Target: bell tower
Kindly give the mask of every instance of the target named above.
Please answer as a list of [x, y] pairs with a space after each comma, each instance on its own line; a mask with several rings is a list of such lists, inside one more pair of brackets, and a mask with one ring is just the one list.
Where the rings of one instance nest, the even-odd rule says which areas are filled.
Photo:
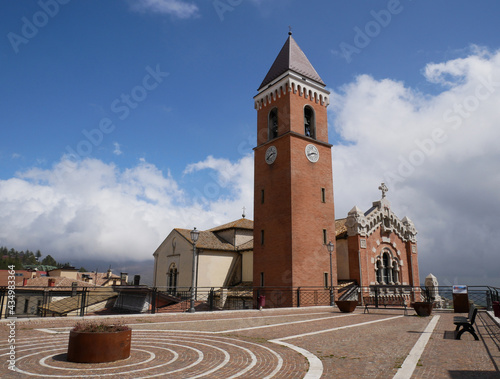
[[[254, 287], [284, 287], [291, 288], [312, 286], [321, 287], [329, 286], [330, 280], [337, 284], [336, 253], [332, 255], [332, 275], [330, 279], [330, 258], [326, 244], [330, 241], [335, 242], [335, 225], [331, 147], [328, 140], [327, 108], [330, 94], [325, 88], [325, 84], [295, 41], [290, 31], [288, 38], [259, 88], [254, 100], [257, 117], [257, 144], [255, 148], [254, 179]], [[282, 300], [282, 306], [293, 305], [295, 299]]]

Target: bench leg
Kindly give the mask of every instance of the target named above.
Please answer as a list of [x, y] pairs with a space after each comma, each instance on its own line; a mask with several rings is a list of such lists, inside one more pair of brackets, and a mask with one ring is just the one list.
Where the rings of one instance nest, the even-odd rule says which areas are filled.
[[[460, 340], [462, 334], [467, 331], [468, 332], [472, 334], [476, 341], [480, 340], [479, 339], [473, 327], [474, 326], [465, 326], [457, 333], [455, 338], [456, 340]], [[458, 326], [457, 327], [458, 329]]]

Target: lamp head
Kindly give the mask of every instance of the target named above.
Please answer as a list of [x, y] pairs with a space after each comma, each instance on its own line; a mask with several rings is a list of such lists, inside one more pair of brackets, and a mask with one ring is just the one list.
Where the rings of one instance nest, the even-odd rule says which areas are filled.
[[199, 233], [200, 233], [196, 228], [196, 227], [190, 232], [190, 236], [193, 242], [196, 243], [199, 237]]

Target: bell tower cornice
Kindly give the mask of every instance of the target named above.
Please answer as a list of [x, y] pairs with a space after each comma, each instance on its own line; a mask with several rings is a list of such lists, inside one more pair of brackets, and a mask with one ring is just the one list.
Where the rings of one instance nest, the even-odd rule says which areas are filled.
[[318, 103], [322, 106], [327, 107], [329, 104], [329, 98], [330, 92], [314, 82], [297, 74], [292, 71], [287, 71], [265, 88], [261, 89], [259, 93], [254, 98], [254, 106], [257, 111], [270, 104], [285, 93], [292, 93]]

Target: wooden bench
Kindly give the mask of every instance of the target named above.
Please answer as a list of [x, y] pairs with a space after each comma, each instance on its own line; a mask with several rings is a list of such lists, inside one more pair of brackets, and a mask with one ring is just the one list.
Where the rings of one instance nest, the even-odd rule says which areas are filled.
[[468, 317], [460, 316], [454, 316], [454, 324], [456, 325], [455, 334], [455, 339], [460, 340], [462, 334], [466, 331], [470, 333], [474, 336], [475, 340], [479, 340], [474, 328], [474, 325], [477, 314], [477, 308], [471, 303], [469, 311]]
[[[407, 315], [407, 302], [405, 298], [401, 295], [392, 295], [388, 296], [378, 296], [378, 307], [383, 305], [385, 309], [388, 306], [397, 306], [404, 307], [404, 314]], [[366, 297], [363, 297], [363, 301], [365, 305], [364, 313], [369, 313], [369, 309], [368, 306], [376, 306], [375, 297], [370, 296]]]

